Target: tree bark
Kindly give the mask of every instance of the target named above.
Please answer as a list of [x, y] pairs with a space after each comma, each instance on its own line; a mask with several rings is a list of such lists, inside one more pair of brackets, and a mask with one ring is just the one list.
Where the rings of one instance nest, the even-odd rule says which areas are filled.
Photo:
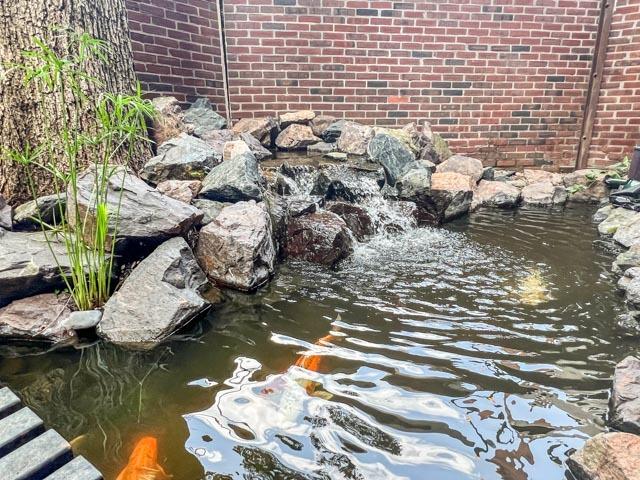
[[[70, 93], [64, 106], [57, 98], [40, 98], [33, 86], [24, 85], [23, 72], [9, 67], [23, 62], [22, 51], [34, 48], [33, 37], [39, 37], [47, 41], [59, 54], [68, 51], [67, 37], [60, 34], [59, 28], [88, 33], [95, 38], [105, 41], [109, 47], [108, 62], [92, 61], [87, 67], [88, 73], [99, 81], [85, 87], [88, 99], [96, 99], [102, 92], [131, 93], [135, 84], [135, 77], [125, 4], [125, 0], [0, 0], [0, 147], [22, 149], [27, 143], [33, 147], [38, 146], [48, 134], [55, 137], [62, 128], [60, 120], [62, 111], [77, 113], [81, 119], [81, 130], [90, 132], [95, 125], [91, 102], [84, 102], [83, 112], [79, 111], [81, 103]], [[24, 168], [0, 156], [0, 194], [14, 205], [31, 197]], [[43, 171], [34, 172], [38, 194], [51, 193], [52, 183]], [[81, 158], [81, 163], [86, 164], [93, 159]], [[135, 168], [140, 165], [130, 165]]]

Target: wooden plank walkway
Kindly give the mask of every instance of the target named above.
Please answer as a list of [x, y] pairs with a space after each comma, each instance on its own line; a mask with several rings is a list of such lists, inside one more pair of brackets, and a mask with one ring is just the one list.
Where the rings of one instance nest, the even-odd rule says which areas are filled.
[[70, 444], [53, 430], [46, 430], [43, 422], [29, 407], [22, 407], [20, 400], [11, 390], [5, 387], [0, 389], [0, 479], [8, 480], [103, 480], [100, 472], [81, 456], [74, 458]]

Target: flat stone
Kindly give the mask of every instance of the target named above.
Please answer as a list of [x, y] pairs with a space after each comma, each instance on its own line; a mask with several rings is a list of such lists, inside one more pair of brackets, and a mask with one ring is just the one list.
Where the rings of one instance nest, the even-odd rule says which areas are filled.
[[216, 130], [223, 129], [227, 124], [226, 119], [213, 110], [212, 106], [208, 99], [204, 98], [198, 98], [189, 109], [184, 112], [183, 121], [186, 125], [190, 127], [194, 135], [201, 136], [211, 130]]
[[399, 179], [415, 164], [416, 158], [415, 154], [402, 142], [397, 138], [386, 133], [379, 133], [368, 143], [368, 152], [371, 159], [381, 165], [385, 171], [388, 183], [394, 186]]
[[556, 186], [564, 186], [564, 180], [562, 175], [554, 172], [549, 172], [544, 170], [534, 169], [524, 169], [522, 173], [525, 180], [527, 184], [533, 184], [543, 182], [549, 182]]
[[282, 130], [283, 129], [292, 124], [299, 124], [308, 125], [316, 116], [315, 112], [310, 110], [300, 110], [302, 111], [289, 112], [279, 115], [279, 122]]
[[277, 147], [282, 150], [300, 150], [305, 149], [309, 146], [321, 142], [321, 139], [315, 136], [311, 128], [307, 125], [302, 125], [294, 123], [285, 128], [277, 137], [275, 142]]
[[59, 225], [66, 209], [66, 196], [63, 191], [59, 196], [55, 194], [46, 196], [39, 197], [35, 200], [32, 200], [20, 205], [14, 210], [13, 221], [13, 226], [14, 230], [25, 231], [41, 230], [40, 220], [49, 225]]
[[203, 183], [197, 180], [168, 180], [160, 183], [156, 187], [158, 191], [172, 198], [189, 204], [199, 192]]
[[193, 199], [193, 205], [197, 208], [204, 213], [201, 225], [205, 225], [209, 223], [215, 219], [223, 208], [233, 204], [229, 202], [221, 202], [212, 200], [202, 199]]
[[59, 269], [59, 265], [66, 274], [70, 274], [70, 266], [65, 245], [54, 235], [49, 234], [48, 238], [52, 240], [50, 249], [42, 232], [25, 233], [0, 231], [0, 306], [6, 305], [12, 300], [26, 297], [43, 292], [52, 291], [64, 286], [64, 281]]
[[453, 155], [438, 165], [437, 164], [436, 173], [444, 173], [451, 172], [466, 175], [472, 178], [473, 182], [477, 184], [482, 177], [484, 169], [482, 162], [480, 160], [470, 157], [462, 155]]
[[287, 228], [286, 256], [329, 266], [334, 266], [343, 259], [348, 257], [353, 251], [353, 238], [344, 220], [332, 212], [322, 211], [290, 219]]
[[[165, 195], [150, 186], [123, 167], [116, 167], [107, 182], [107, 207], [110, 212], [119, 211], [119, 218], [112, 214], [109, 218], [109, 232], [115, 232], [117, 223], [117, 236], [121, 248], [126, 248], [127, 244], [138, 242], [156, 244], [171, 237], [184, 235], [203, 218], [203, 213], [192, 206]], [[95, 169], [91, 167], [79, 175], [77, 184], [78, 192], [77, 198], [78, 218], [84, 218], [87, 214], [90, 221], [95, 221], [94, 189], [96, 182], [94, 174]], [[67, 217], [70, 226], [74, 229], [76, 218], [74, 202], [67, 202]], [[105, 248], [111, 248], [110, 241]]]
[[521, 196], [520, 190], [516, 187], [505, 182], [495, 181], [481, 180], [478, 185], [477, 189], [474, 193], [471, 208], [472, 210], [480, 206], [502, 208], [514, 208], [518, 206]]
[[640, 358], [629, 356], [616, 365], [613, 381], [612, 395], [610, 401], [611, 412], [609, 423], [614, 429], [638, 435], [640, 432]]
[[348, 158], [348, 154], [341, 152], [333, 151], [335, 152], [330, 152], [323, 155], [327, 158], [334, 160], [341, 161], [346, 161]]
[[14, 301], [10, 304], [0, 309], [0, 337], [10, 338], [33, 341], [43, 341], [57, 343], [71, 341], [76, 338], [73, 331], [65, 327], [64, 323], [71, 312], [70, 307], [74, 304], [68, 295], [42, 294]]
[[578, 450], [568, 458], [567, 465], [577, 480], [640, 480], [640, 436], [624, 433], [615, 432], [613, 433], [601, 433], [587, 440], [583, 447]]
[[72, 311], [69, 315], [62, 323], [63, 327], [69, 330], [83, 330], [93, 328], [101, 321], [102, 315], [102, 310], [87, 310], [85, 311]]
[[[367, 152], [368, 145], [375, 135], [374, 129], [371, 127], [348, 121], [343, 123], [340, 136], [337, 141], [338, 150], [348, 154], [357, 155], [365, 155]], [[328, 141], [326, 137], [324, 141]]]
[[30, 479], [41, 478], [40, 474], [53, 466], [63, 464], [72, 459], [71, 446], [58, 433], [53, 430], [48, 430], [39, 436], [15, 450], [0, 459], [0, 470], [6, 479]]
[[264, 202], [258, 204], [254, 201], [236, 203], [222, 209], [215, 219], [200, 231], [196, 254], [201, 265], [210, 279], [218, 284], [245, 291], [252, 291], [266, 282], [274, 272], [276, 254], [270, 217]]
[[275, 135], [278, 130], [278, 125], [274, 117], [269, 116], [261, 118], [245, 118], [240, 120], [233, 125], [232, 129], [236, 134], [246, 133], [250, 134], [256, 138], [263, 145], [268, 147], [272, 145], [272, 140], [275, 139]]
[[19, 447], [21, 445], [41, 434], [44, 430], [44, 423], [29, 407], [24, 407], [0, 420], [0, 458]]
[[598, 232], [602, 235], [614, 235], [620, 226], [625, 225], [640, 218], [640, 213], [627, 209], [619, 207], [613, 207], [608, 211], [610, 212], [606, 218], [598, 226]]
[[497, 181], [506, 181], [512, 178], [513, 178], [516, 173], [514, 170], [501, 169], [493, 168], [493, 176], [492, 180]]
[[205, 177], [199, 197], [223, 202], [233, 202], [249, 200], [261, 201], [262, 197], [262, 178], [256, 158], [251, 152], [244, 152], [218, 165]]
[[358, 241], [363, 241], [375, 234], [375, 227], [373, 219], [364, 207], [350, 203], [333, 201], [326, 204], [324, 208], [329, 211], [339, 216], [346, 224]]
[[167, 141], [158, 148], [158, 154], [145, 164], [141, 172], [141, 178], [154, 185], [166, 180], [202, 180], [211, 170], [215, 166], [221, 162], [222, 158], [220, 153], [203, 140], [186, 134], [181, 134], [180, 136]]
[[184, 124], [184, 113], [177, 99], [171, 96], [164, 96], [152, 99], [152, 103], [157, 113], [152, 120], [151, 130], [151, 135], [156, 145], [160, 145], [169, 140], [178, 136], [182, 133], [193, 133], [193, 128]]
[[640, 243], [640, 216], [637, 215], [618, 227], [613, 236], [614, 241], [625, 247], [629, 248], [633, 245]]
[[7, 230], [11, 230], [13, 222], [12, 219], [12, 208], [0, 194], [0, 228], [3, 228]]
[[165, 242], [153, 251], [150, 255], [137, 265], [115, 293], [109, 299], [104, 307], [103, 317], [97, 327], [98, 334], [111, 342], [126, 345], [146, 347], [161, 341], [205, 310], [210, 304], [200, 295], [209, 285], [204, 273], [199, 266], [191, 250], [183, 238], [177, 237]]
[[535, 183], [530, 183], [523, 188], [521, 193], [523, 204], [531, 206], [548, 207], [556, 205], [561, 205], [566, 203], [568, 195], [566, 190], [563, 186], [555, 185], [549, 181], [542, 181]]
[[324, 154], [333, 152], [337, 148], [335, 144], [331, 144], [324, 142], [318, 142], [307, 147], [307, 151], [310, 153], [320, 153]]

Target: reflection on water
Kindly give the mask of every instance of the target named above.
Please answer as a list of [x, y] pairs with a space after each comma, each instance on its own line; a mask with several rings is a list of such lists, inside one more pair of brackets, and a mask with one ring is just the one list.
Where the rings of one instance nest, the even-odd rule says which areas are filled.
[[133, 353], [100, 343], [75, 351], [1, 350], [0, 378], [22, 393], [26, 401], [68, 438], [78, 438], [74, 448], [98, 465], [108, 478], [115, 478], [139, 437], [151, 435], [159, 439], [159, 462], [174, 479], [217, 478], [320, 479], [468, 479], [565, 479], [564, 461], [569, 453], [602, 428], [614, 363], [637, 349], [636, 340], [625, 337], [614, 326], [618, 300], [609, 271], [612, 256], [593, 245], [596, 235], [587, 210], [569, 209], [564, 212], [528, 211], [480, 212], [441, 229], [421, 229], [376, 238], [359, 248], [339, 272], [300, 263], [285, 264], [271, 284], [254, 295], [232, 294], [226, 304], [180, 336], [150, 352]]

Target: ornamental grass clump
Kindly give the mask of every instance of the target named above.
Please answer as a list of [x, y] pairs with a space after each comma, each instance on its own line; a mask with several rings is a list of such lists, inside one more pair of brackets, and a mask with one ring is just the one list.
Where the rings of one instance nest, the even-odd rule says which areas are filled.
[[[92, 62], [106, 62], [108, 51], [105, 43], [84, 33], [59, 31], [57, 35], [64, 35], [68, 53], [60, 56], [45, 40], [34, 38], [34, 48], [23, 53], [23, 63], [11, 67], [23, 71], [25, 84], [35, 85], [39, 101], [65, 105], [72, 98], [79, 103], [78, 108], [68, 109], [62, 108], [57, 114], [55, 121], [61, 122], [61, 134], [54, 137], [45, 136], [38, 145], [23, 145], [21, 149], [5, 149], [2, 154], [23, 166], [32, 196], [37, 203], [37, 190], [33, 173], [34, 169], [42, 169], [49, 174], [54, 192], [58, 199], [59, 211], [51, 225], [38, 218], [48, 247], [55, 259], [64, 282], [78, 309], [85, 310], [103, 306], [110, 294], [114, 268], [115, 248], [123, 189], [110, 189], [111, 177], [125, 180], [126, 174], [114, 176], [119, 164], [129, 165], [139, 151], [140, 143], [149, 141], [146, 135], [146, 120], [154, 115], [154, 109], [150, 101], [143, 99], [140, 84], [131, 94], [105, 93], [91, 99], [85, 94], [86, 86], [98, 83], [87, 71], [87, 65]], [[79, 190], [78, 179], [84, 168], [92, 168], [94, 181], [87, 210], [78, 209]], [[69, 266], [63, 265], [62, 259], [56, 257], [51, 242], [64, 242]], [[109, 209], [107, 198], [110, 191], [119, 191], [115, 209]], [[96, 159], [88, 167], [81, 159]], [[91, 121], [87, 121], [86, 115], [91, 115]]]

